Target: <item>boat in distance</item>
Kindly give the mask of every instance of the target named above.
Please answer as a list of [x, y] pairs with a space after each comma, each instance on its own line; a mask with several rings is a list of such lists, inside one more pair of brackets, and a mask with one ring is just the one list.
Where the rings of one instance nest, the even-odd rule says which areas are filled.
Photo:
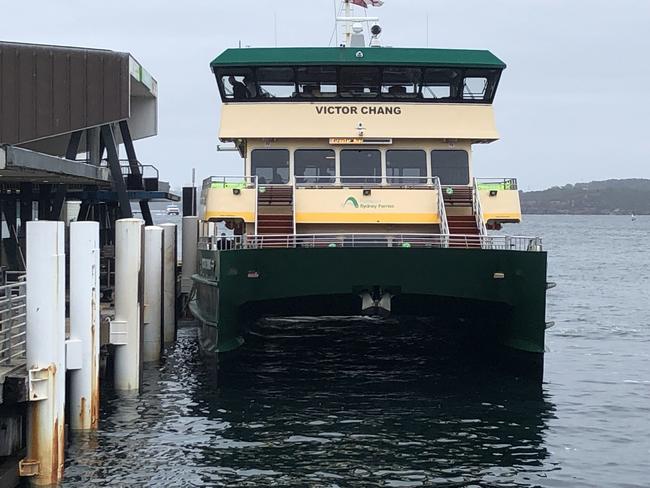
[[[516, 374], [542, 378], [546, 323], [547, 257], [539, 237], [511, 236], [495, 232], [522, 219], [516, 178], [476, 178], [473, 146], [498, 141], [493, 104], [506, 64], [487, 50], [379, 47], [380, 28], [373, 27], [369, 45], [350, 11], [350, 2], [344, 2], [345, 40], [341, 46], [322, 48], [229, 48], [210, 63], [223, 101], [219, 139], [234, 146], [243, 159], [242, 177], [210, 177], [202, 183], [198, 272], [193, 277], [195, 296], [189, 307], [201, 324], [201, 346], [206, 353], [228, 353], [245, 344], [247, 332], [258, 318], [269, 316], [333, 316], [365, 315], [434, 317], [453, 327], [460, 340], [467, 340], [475, 352], [506, 358]], [[225, 225], [232, 233], [225, 238], [216, 228]]]

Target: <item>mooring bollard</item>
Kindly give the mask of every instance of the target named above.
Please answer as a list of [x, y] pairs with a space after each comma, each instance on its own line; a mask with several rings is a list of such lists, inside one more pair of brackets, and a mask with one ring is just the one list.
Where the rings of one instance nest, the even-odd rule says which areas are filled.
[[145, 285], [144, 298], [144, 346], [143, 350], [144, 362], [152, 362], [160, 360], [162, 345], [162, 296], [163, 292], [162, 279], [163, 257], [163, 228], [156, 226], [145, 227], [145, 253], [144, 264], [145, 276], [144, 281]]
[[67, 342], [67, 369], [72, 370], [69, 376], [70, 396], [69, 423], [71, 430], [85, 430], [96, 429], [98, 424], [99, 404], [100, 303], [99, 277], [100, 271], [99, 224], [95, 222], [75, 222], [70, 224], [70, 338]]
[[163, 228], [163, 336], [165, 345], [172, 342], [176, 339], [176, 284], [177, 260], [176, 249], [177, 229], [175, 224], [163, 224], [159, 227]]
[[66, 379], [65, 310], [65, 269], [64, 224], [60, 222], [27, 222], [26, 351], [30, 403], [27, 422], [27, 458], [19, 463], [20, 476], [31, 476], [33, 485], [41, 486], [56, 484], [62, 478], [64, 463], [64, 416]]
[[114, 370], [114, 384], [116, 390], [129, 391], [140, 390], [142, 363], [141, 349], [142, 345], [143, 299], [143, 247], [144, 221], [137, 219], [120, 219], [116, 223], [115, 266], [115, 320], [110, 323], [110, 342], [115, 345]]
[[196, 274], [197, 270], [197, 255], [198, 233], [199, 224], [198, 217], [192, 216], [182, 218], [182, 267], [181, 290], [182, 294], [189, 294], [192, 288], [192, 275]]

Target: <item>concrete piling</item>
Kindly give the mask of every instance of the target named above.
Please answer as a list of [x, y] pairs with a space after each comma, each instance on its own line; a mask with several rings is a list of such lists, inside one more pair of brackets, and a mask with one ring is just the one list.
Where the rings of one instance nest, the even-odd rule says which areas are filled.
[[153, 362], [160, 360], [162, 345], [162, 299], [163, 287], [162, 278], [163, 256], [163, 228], [156, 226], [145, 227], [145, 244], [144, 271], [145, 275], [144, 308], [144, 339], [143, 358], [144, 362]]
[[26, 350], [28, 377], [29, 401], [27, 428], [27, 458], [20, 462], [19, 469], [21, 476], [30, 476], [33, 485], [44, 486], [58, 483], [63, 474], [64, 460], [64, 418], [66, 373], [65, 314], [65, 269], [64, 224], [60, 222], [37, 221], [27, 223], [27, 259], [26, 336], [27, 346]]
[[160, 226], [163, 230], [163, 338], [165, 344], [172, 343], [176, 337], [176, 289], [177, 255], [176, 249], [177, 229], [176, 224], [163, 224]]
[[142, 346], [142, 341], [144, 293], [143, 253], [144, 221], [137, 219], [122, 219], [117, 221], [116, 226], [115, 265], [115, 320], [111, 322], [110, 341], [115, 345], [114, 370], [114, 385], [116, 390], [127, 391], [139, 391], [141, 382], [142, 358], [141, 352]]
[[[75, 222], [70, 225], [70, 268], [70, 338], [67, 351], [72, 352], [71, 344], [78, 344], [80, 355], [80, 368], [71, 371], [70, 376], [69, 412], [70, 416], [69, 423], [71, 430], [89, 430], [97, 428], [99, 411], [99, 364], [100, 342], [99, 337], [100, 325], [99, 286], [100, 262], [99, 239], [99, 224], [95, 222]], [[67, 369], [71, 369], [70, 363]]]

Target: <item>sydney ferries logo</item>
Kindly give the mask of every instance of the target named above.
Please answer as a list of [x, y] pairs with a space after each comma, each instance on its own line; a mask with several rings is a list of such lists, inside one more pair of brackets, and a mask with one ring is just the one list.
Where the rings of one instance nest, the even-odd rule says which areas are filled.
[[392, 204], [386, 204], [379, 201], [365, 201], [360, 203], [355, 197], [351, 196], [344, 201], [343, 208], [366, 209], [394, 209], [396, 205]]
[[348, 197], [344, 204], [344, 208], [345, 207], [351, 206], [355, 208], [359, 208], [359, 204], [356, 198], [352, 197]]

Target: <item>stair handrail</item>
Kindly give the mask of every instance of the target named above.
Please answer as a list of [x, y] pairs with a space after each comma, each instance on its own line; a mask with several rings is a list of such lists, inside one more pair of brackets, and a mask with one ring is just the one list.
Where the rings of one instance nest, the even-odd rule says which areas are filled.
[[258, 235], [259, 205], [258, 198], [259, 200], [259, 185], [257, 176], [254, 177], [255, 189], [255, 216], [254, 214], [255, 220], [255, 233], [256, 237]]
[[297, 234], [296, 215], [296, 177], [292, 178], [292, 216], [293, 230], [293, 234], [296, 235]]
[[440, 220], [440, 232], [443, 236], [443, 247], [448, 248], [449, 246], [449, 228], [444, 199], [443, 190], [441, 184], [440, 178], [436, 176], [434, 179], [434, 184], [436, 188], [438, 195], [438, 212]]
[[477, 225], [481, 239], [482, 246], [483, 248], [484, 241], [483, 237], [488, 235], [481, 203], [480, 196], [477, 179], [473, 177], [473, 212], [475, 216]]

